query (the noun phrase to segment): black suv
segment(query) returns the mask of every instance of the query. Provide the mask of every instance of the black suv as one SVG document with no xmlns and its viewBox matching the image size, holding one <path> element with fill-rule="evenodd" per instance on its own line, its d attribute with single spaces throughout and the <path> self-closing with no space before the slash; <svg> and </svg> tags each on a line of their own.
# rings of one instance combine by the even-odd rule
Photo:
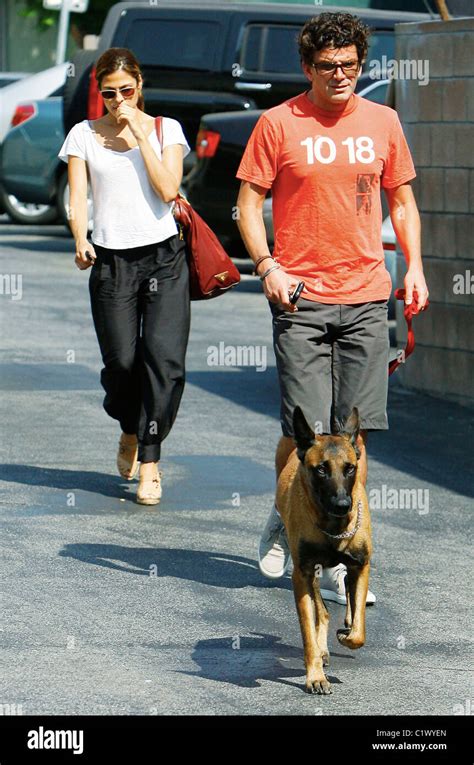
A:
<svg viewBox="0 0 474 765">
<path fill-rule="evenodd" d="M 305 21 L 327 9 L 320 6 L 283 4 L 275 5 L 268 4 L 167 2 L 119 2 L 110 9 L 103 26 L 98 51 L 83 51 L 73 60 L 75 75 L 67 78 L 64 106 L 64 123 L 66 134 L 77 121 L 102 117 L 104 108 L 93 73 L 94 62 L 108 47 L 125 47 L 132 50 L 140 62 L 144 76 L 144 94 L 147 113 L 174 117 L 180 121 L 190 144 L 195 142 L 201 117 L 207 113 L 269 108 L 301 92 L 306 82 L 300 66 L 296 42 L 297 36 Z M 354 12 L 373 28 L 370 53 L 370 61 L 394 58 L 394 24 L 403 21 L 429 20 L 428 14 L 335 7 L 331 6 L 329 10 Z M 359 90 L 367 84 L 367 74 L 359 79 Z"/>
</svg>

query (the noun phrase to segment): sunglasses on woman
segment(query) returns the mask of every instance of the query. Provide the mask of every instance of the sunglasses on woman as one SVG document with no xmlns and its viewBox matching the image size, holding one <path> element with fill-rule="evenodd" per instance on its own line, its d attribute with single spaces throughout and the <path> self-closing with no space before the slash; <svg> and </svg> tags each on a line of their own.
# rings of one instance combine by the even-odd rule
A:
<svg viewBox="0 0 474 765">
<path fill-rule="evenodd" d="M 133 97 L 136 91 L 136 87 L 130 86 L 126 86 L 119 89 L 118 90 L 125 100 Z M 106 89 L 101 91 L 100 92 L 104 100 L 109 100 L 113 99 L 116 95 L 117 90 L 110 89 Z"/>
</svg>

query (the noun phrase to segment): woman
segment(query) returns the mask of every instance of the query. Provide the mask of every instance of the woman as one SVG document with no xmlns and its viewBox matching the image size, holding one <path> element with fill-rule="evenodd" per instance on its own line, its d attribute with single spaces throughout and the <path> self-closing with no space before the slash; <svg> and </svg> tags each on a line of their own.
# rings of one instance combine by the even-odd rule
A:
<svg viewBox="0 0 474 765">
<path fill-rule="evenodd" d="M 162 149 L 155 130 L 154 117 L 145 114 L 142 90 L 143 80 L 138 61 L 129 49 L 109 48 L 97 61 L 95 74 L 106 109 L 106 115 L 93 121 L 83 120 L 71 129 L 58 155 L 68 166 L 70 197 L 70 223 L 76 246 L 75 263 L 81 271 L 92 266 L 89 281 L 92 315 L 104 365 L 100 380 L 106 392 L 103 405 L 108 414 L 119 421 L 122 430 L 117 457 L 117 466 L 121 476 L 129 480 L 134 477 L 140 462 L 137 501 L 142 504 L 157 504 L 161 497 L 161 474 L 158 470 L 161 444 L 173 425 L 182 395 L 185 378 L 185 356 L 190 326 L 189 275 L 184 244 L 172 214 L 172 202 L 178 193 L 183 171 L 183 159 L 190 150 L 180 125 L 175 119 L 163 118 Z M 87 182 L 89 176 L 94 212 L 92 244 L 87 240 Z"/>
</svg>

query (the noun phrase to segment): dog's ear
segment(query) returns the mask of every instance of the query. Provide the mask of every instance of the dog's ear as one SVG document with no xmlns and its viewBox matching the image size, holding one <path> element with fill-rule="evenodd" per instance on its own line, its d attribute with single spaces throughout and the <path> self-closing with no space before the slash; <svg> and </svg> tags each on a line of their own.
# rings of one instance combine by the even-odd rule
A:
<svg viewBox="0 0 474 765">
<path fill-rule="evenodd" d="M 357 440 L 360 430 L 360 421 L 359 412 L 357 407 L 353 407 L 352 411 L 345 423 L 342 433 L 342 435 L 349 439 L 356 453 L 358 460 L 360 456 L 360 450 L 357 444 Z"/>
<path fill-rule="evenodd" d="M 293 423 L 294 437 L 297 448 L 297 454 L 300 460 L 304 463 L 304 457 L 306 452 L 315 442 L 315 435 L 309 426 L 300 407 L 296 406 L 293 413 Z"/>
</svg>

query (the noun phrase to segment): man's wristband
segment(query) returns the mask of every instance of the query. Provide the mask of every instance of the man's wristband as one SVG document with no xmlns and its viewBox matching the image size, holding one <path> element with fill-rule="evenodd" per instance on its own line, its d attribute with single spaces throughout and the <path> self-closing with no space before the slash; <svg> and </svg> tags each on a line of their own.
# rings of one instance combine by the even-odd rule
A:
<svg viewBox="0 0 474 765">
<path fill-rule="evenodd" d="M 280 265 L 277 263 L 276 263 L 273 265 L 259 277 L 262 282 L 263 282 L 266 277 L 273 271 L 279 269 L 280 269 Z"/>
<path fill-rule="evenodd" d="M 253 275 L 258 275 L 257 270 L 257 269 L 261 262 L 262 262 L 266 259 L 272 259 L 273 261 L 273 256 L 269 255 L 264 255 L 266 256 L 262 256 L 259 258 L 257 260 L 254 264 L 254 268 Z"/>
</svg>

